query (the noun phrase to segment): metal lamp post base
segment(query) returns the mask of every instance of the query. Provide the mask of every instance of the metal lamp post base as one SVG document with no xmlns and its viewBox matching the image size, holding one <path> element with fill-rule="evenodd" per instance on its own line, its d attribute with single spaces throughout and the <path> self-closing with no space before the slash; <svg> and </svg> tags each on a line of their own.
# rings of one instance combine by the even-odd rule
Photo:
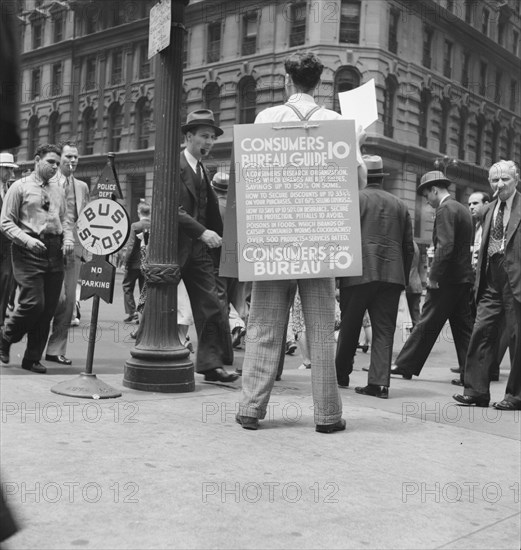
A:
<svg viewBox="0 0 521 550">
<path fill-rule="evenodd" d="M 59 383 L 51 388 L 51 392 L 62 395 L 81 398 L 92 399 L 103 399 L 120 397 L 122 393 L 104 382 L 98 379 L 95 374 L 91 374 L 83 372 L 77 377 L 72 380 Z"/>
</svg>

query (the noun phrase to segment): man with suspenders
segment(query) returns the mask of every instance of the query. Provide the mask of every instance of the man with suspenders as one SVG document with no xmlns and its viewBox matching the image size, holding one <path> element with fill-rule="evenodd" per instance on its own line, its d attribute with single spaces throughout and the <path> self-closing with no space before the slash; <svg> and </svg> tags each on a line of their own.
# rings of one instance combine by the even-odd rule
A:
<svg viewBox="0 0 521 550">
<path fill-rule="evenodd" d="M 289 312 L 297 287 L 300 294 L 304 316 L 308 328 L 306 332 L 312 367 L 311 372 L 316 432 L 329 433 L 344 430 L 346 425 L 342 417 L 342 405 L 338 390 L 335 368 L 335 342 L 331 331 L 335 318 L 335 282 L 333 278 L 261 281 L 253 282 L 250 312 L 248 323 L 248 333 L 256 336 L 247 342 L 243 370 L 243 377 L 241 401 L 236 420 L 244 429 L 257 430 L 260 420 L 265 417 L 270 394 L 275 381 Z M 311 120 L 334 120 L 343 119 L 340 114 L 317 105 L 312 96 L 320 81 L 323 65 L 319 58 L 311 52 L 298 52 L 285 59 L 287 103 L 266 109 L 257 115 L 255 123 L 273 123 L 285 121 Z M 359 162 L 359 178 L 365 182 L 365 168 L 358 146 L 357 155 Z"/>
</svg>

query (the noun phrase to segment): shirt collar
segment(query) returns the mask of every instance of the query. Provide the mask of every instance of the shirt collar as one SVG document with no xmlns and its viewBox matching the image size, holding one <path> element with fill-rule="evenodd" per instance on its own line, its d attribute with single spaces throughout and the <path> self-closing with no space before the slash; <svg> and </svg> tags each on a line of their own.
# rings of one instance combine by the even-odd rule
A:
<svg viewBox="0 0 521 550">
<path fill-rule="evenodd" d="M 449 199 L 450 199 L 451 195 L 449 194 L 447 195 L 445 195 L 440 201 L 440 207 L 442 203 Z"/>
<path fill-rule="evenodd" d="M 185 147 L 184 151 L 185 157 L 188 163 L 195 173 L 196 171 L 197 173 L 197 165 L 199 161 L 200 160 L 196 159 Z"/>
<path fill-rule="evenodd" d="M 295 103 L 301 101 L 303 102 L 307 102 L 315 104 L 314 98 L 310 95 L 305 93 L 295 93 L 290 96 L 287 101 L 289 103 Z"/>
</svg>

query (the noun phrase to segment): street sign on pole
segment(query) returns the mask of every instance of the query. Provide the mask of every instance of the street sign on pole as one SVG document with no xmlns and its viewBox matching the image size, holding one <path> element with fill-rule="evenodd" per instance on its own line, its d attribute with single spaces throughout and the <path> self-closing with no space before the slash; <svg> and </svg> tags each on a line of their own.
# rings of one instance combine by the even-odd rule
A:
<svg viewBox="0 0 521 550">
<path fill-rule="evenodd" d="M 151 59 L 155 55 L 166 48 L 170 45 L 171 17 L 171 0 L 160 0 L 160 2 L 152 7 L 150 11 L 149 24 L 149 40 L 148 59 Z"/>
</svg>

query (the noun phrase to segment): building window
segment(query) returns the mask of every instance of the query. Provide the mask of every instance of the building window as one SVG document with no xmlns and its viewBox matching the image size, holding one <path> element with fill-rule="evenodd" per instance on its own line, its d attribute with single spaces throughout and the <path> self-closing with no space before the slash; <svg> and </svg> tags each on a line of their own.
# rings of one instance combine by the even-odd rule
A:
<svg viewBox="0 0 521 550">
<path fill-rule="evenodd" d="M 481 61 L 480 66 L 480 72 L 479 93 L 483 96 L 487 95 L 486 94 L 487 86 L 487 74 L 488 70 L 487 63 L 483 61 Z"/>
<path fill-rule="evenodd" d="M 242 55 L 250 55 L 256 53 L 257 43 L 257 11 L 246 13 L 243 18 L 242 47 Z"/>
<path fill-rule="evenodd" d="M 91 4 L 87 5 L 82 15 L 84 19 L 85 23 L 85 34 L 88 35 L 96 32 L 102 27 L 99 23 L 100 15 L 100 5 Z"/>
<path fill-rule="evenodd" d="M 207 56 L 207 62 L 210 63 L 217 62 L 220 60 L 221 50 L 221 40 L 222 22 L 215 22 L 208 25 Z"/>
<path fill-rule="evenodd" d="M 62 63 L 55 63 L 52 67 L 52 87 L 51 94 L 54 96 L 63 94 L 62 93 L 63 82 L 62 78 L 63 74 Z"/>
<path fill-rule="evenodd" d="M 465 106 L 460 109 L 460 114 L 458 132 L 458 156 L 460 160 L 465 160 L 466 156 L 466 134 L 468 115 L 468 110 Z"/>
<path fill-rule="evenodd" d="M 183 68 L 186 68 L 188 64 L 188 34 L 186 31 L 183 36 Z"/>
<path fill-rule="evenodd" d="M 496 73 L 495 85 L 494 96 L 494 100 L 496 104 L 500 104 L 501 103 L 502 91 L 501 89 L 502 85 L 502 75 L 501 71 L 497 70 Z"/>
<path fill-rule="evenodd" d="M 469 24 L 471 24 L 473 19 L 472 15 L 473 9 L 475 2 L 475 0 L 465 0 L 465 22 Z"/>
<path fill-rule="evenodd" d="M 28 125 L 27 151 L 27 159 L 33 159 L 35 155 L 36 150 L 39 144 L 39 121 L 37 116 L 33 115 L 30 119 Z"/>
<path fill-rule="evenodd" d="M 112 63 L 111 78 L 110 80 L 112 85 L 120 84 L 123 80 L 123 53 L 121 49 L 112 52 Z"/>
<path fill-rule="evenodd" d="M 43 34 L 43 23 L 40 21 L 34 21 L 32 24 L 32 44 L 33 50 L 42 46 Z"/>
<path fill-rule="evenodd" d="M 307 6 L 306 2 L 298 2 L 291 4 L 290 15 L 290 47 L 302 45 L 305 43 L 306 26 L 306 12 Z"/>
<path fill-rule="evenodd" d="M 148 44 L 144 43 L 139 46 L 139 79 L 146 79 L 150 78 L 151 72 L 151 66 L 150 61 L 148 58 Z"/>
<path fill-rule="evenodd" d="M 58 12 L 53 19 L 53 42 L 56 43 L 61 42 L 64 38 L 64 32 L 65 16 L 64 12 Z"/>
<path fill-rule="evenodd" d="M 109 107 L 108 134 L 108 139 L 110 151 L 116 152 L 120 151 L 122 128 L 123 130 L 123 114 L 121 105 L 117 102 L 115 102 Z"/>
<path fill-rule="evenodd" d="M 389 15 L 388 45 L 388 48 L 391 53 L 397 53 L 398 49 L 398 28 L 400 16 L 400 12 L 396 7 L 391 7 Z"/>
<path fill-rule="evenodd" d="M 517 112 L 519 108 L 517 97 L 517 81 L 513 79 L 512 78 L 510 85 L 510 102 L 509 107 L 511 111 L 515 111 Z"/>
<path fill-rule="evenodd" d="M 238 82 L 238 93 L 239 123 L 242 124 L 253 123 L 256 116 L 256 107 L 257 99 L 256 82 L 254 78 L 250 76 L 245 76 Z"/>
<path fill-rule="evenodd" d="M 351 90 L 360 86 L 361 77 L 359 71 L 353 67 L 342 67 L 336 72 L 334 80 L 334 91 L 333 110 L 334 110 L 340 113 L 340 106 L 338 98 L 338 93 Z"/>
<path fill-rule="evenodd" d="M 94 150 L 95 135 L 96 123 L 95 113 L 93 107 L 89 107 L 84 110 L 82 121 L 82 143 L 83 147 L 82 150 L 84 155 L 92 155 Z"/>
<path fill-rule="evenodd" d="M 483 143 L 485 124 L 485 117 L 480 114 L 477 119 L 476 132 L 476 138 L 475 163 L 480 166 L 482 161 L 483 147 Z"/>
<path fill-rule="evenodd" d="M 514 158 L 515 140 L 515 132 L 514 128 L 509 128 L 507 131 L 507 137 L 506 158 L 510 159 Z"/>
<path fill-rule="evenodd" d="M 483 9 L 482 14 L 482 33 L 486 36 L 488 36 L 489 28 L 490 13 L 487 9 Z"/>
<path fill-rule="evenodd" d="M 443 74 L 446 78 L 451 78 L 452 74 L 452 55 L 453 45 L 451 41 L 445 39 L 444 46 Z"/>
<path fill-rule="evenodd" d="M 41 68 L 34 68 L 31 73 L 31 99 L 35 99 L 40 96 L 41 92 Z"/>
<path fill-rule="evenodd" d="M 350 0 L 342 0 L 341 4 L 340 25 L 339 41 L 343 43 L 359 44 L 361 9 L 360 1 Z"/>
<path fill-rule="evenodd" d="M 86 59 L 85 84 L 85 89 L 88 90 L 94 89 L 96 86 L 96 82 L 97 78 L 96 77 L 97 61 L 95 55 Z"/>
<path fill-rule="evenodd" d="M 497 26 L 498 32 L 497 41 L 499 45 L 504 46 L 505 26 L 506 28 L 505 22 L 503 21 L 499 21 L 498 24 L 498 28 Z"/>
<path fill-rule="evenodd" d="M 517 55 L 518 53 L 519 35 L 518 31 L 516 31 L 514 30 L 512 34 L 512 51 L 514 55 Z"/>
<path fill-rule="evenodd" d="M 501 125 L 497 120 L 492 124 L 491 145 L 491 158 L 492 162 L 496 162 L 496 160 L 500 158 L 500 139 Z"/>
<path fill-rule="evenodd" d="M 54 111 L 49 118 L 48 141 L 49 143 L 56 144 L 60 142 L 60 116 L 58 112 Z"/>
<path fill-rule="evenodd" d="M 394 138 L 394 128 L 395 108 L 396 94 L 398 87 L 398 80 L 392 75 L 386 78 L 386 86 L 384 92 L 384 110 L 383 114 L 384 130 L 384 135 L 391 138 Z"/>
<path fill-rule="evenodd" d="M 470 53 L 468 52 L 464 52 L 463 55 L 462 70 L 461 83 L 463 87 L 467 88 L 469 86 L 470 58 Z"/>
<path fill-rule="evenodd" d="M 136 143 L 137 149 L 147 149 L 150 144 L 150 138 L 152 122 L 152 110 L 151 103 L 147 98 L 140 99 L 136 105 Z"/>
<path fill-rule="evenodd" d="M 432 95 L 429 89 L 425 88 L 421 91 L 420 98 L 419 128 L 419 145 L 422 147 L 427 147 L 428 141 L 428 128 L 430 105 L 432 99 Z"/>
<path fill-rule="evenodd" d="M 423 41 L 423 48 L 422 63 L 426 68 L 430 68 L 432 60 L 431 56 L 433 36 L 434 32 L 432 28 L 428 26 L 424 26 Z"/>
<path fill-rule="evenodd" d="M 211 110 L 214 114 L 214 119 L 216 124 L 219 125 L 220 121 L 220 112 L 221 108 L 220 91 L 219 85 L 215 82 L 209 82 L 205 87 L 203 91 L 203 98 L 204 108 Z"/>
<path fill-rule="evenodd" d="M 444 98 L 441 103 L 441 113 L 440 136 L 440 143 L 439 147 L 440 153 L 444 154 L 447 152 L 447 148 L 449 125 L 449 119 L 451 106 L 450 99 Z"/>
</svg>

